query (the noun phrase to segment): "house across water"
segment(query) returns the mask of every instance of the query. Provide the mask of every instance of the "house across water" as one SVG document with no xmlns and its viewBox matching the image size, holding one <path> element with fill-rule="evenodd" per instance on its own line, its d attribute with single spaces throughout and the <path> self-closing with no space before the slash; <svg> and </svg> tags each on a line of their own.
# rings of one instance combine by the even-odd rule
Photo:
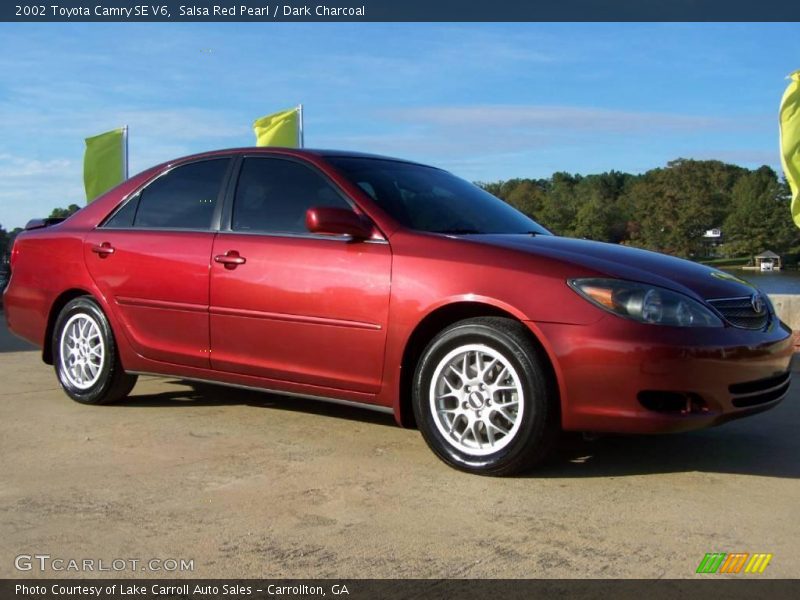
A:
<svg viewBox="0 0 800 600">
<path fill-rule="evenodd" d="M 754 266 L 750 267 L 746 267 L 754 270 L 767 271 L 777 271 L 781 270 L 781 257 L 777 254 L 769 250 L 767 250 L 754 257 Z"/>
</svg>

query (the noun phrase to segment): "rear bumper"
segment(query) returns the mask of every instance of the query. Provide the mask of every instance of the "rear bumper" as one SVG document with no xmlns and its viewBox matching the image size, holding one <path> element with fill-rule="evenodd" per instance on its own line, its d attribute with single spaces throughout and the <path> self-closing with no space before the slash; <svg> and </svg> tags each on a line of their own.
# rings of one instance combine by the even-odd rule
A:
<svg viewBox="0 0 800 600">
<path fill-rule="evenodd" d="M 722 329 L 690 329 L 649 326 L 609 316 L 594 324 L 583 326 L 546 323 L 529 323 L 531 330 L 541 335 L 554 364 L 561 394 L 562 422 L 564 430 L 630 433 L 636 434 L 674 432 L 704 428 L 767 410 L 775 406 L 783 399 L 790 385 L 790 363 L 794 348 L 791 330 L 775 318 L 767 331 L 750 331 L 729 327 Z"/>
</svg>

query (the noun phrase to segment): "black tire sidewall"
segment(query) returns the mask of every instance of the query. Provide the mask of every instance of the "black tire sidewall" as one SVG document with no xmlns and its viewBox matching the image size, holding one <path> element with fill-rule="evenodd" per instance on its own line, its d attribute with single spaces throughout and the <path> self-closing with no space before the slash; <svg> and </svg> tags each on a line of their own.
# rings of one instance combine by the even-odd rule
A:
<svg viewBox="0 0 800 600">
<path fill-rule="evenodd" d="M 552 426 L 552 413 L 546 378 L 533 349 L 520 335 L 487 324 L 473 323 L 455 324 L 434 338 L 423 353 L 415 372 L 413 390 L 413 405 L 418 426 L 425 440 L 437 456 L 450 465 L 466 471 L 491 475 L 515 470 L 514 465 L 525 463 L 540 445 L 544 445 L 548 427 Z M 437 427 L 430 406 L 429 391 L 433 375 L 440 361 L 453 349 L 468 344 L 483 344 L 501 353 L 513 366 L 520 378 L 524 396 L 523 420 L 513 441 L 495 453 L 483 456 L 470 455 L 458 449 L 447 441 Z"/>
<path fill-rule="evenodd" d="M 114 372 L 117 365 L 116 348 L 113 335 L 106 317 L 103 312 L 94 300 L 88 297 L 80 297 L 71 301 L 63 308 L 56 321 L 52 343 L 52 349 L 55 369 L 59 382 L 64 390 L 72 399 L 85 404 L 99 404 L 103 403 L 113 383 Z M 78 314 L 87 314 L 98 324 L 105 349 L 105 354 L 100 376 L 94 385 L 86 389 L 80 389 L 71 384 L 64 373 L 64 366 L 62 362 L 60 347 L 63 330 L 69 319 Z"/>
</svg>

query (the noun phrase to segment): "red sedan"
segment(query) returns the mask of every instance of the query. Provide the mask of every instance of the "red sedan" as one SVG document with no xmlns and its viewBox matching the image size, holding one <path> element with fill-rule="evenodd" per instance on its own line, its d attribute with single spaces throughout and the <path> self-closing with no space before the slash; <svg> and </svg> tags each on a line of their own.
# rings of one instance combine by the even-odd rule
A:
<svg viewBox="0 0 800 600">
<path fill-rule="evenodd" d="M 560 430 L 633 433 L 669 432 L 700 428 L 774 407 L 790 387 L 791 331 L 776 316 L 767 297 L 743 280 L 698 264 L 655 253 L 615 245 L 557 237 L 495 197 L 445 171 L 406 161 L 346 152 L 249 148 L 213 152 L 179 159 L 139 173 L 63 222 L 33 221 L 12 249 L 12 277 L 4 298 L 9 329 L 41 347 L 68 396 L 82 403 L 101 404 L 122 399 L 132 390 L 138 374 L 161 374 L 361 405 L 392 413 L 400 425 L 417 425 L 433 451 L 448 464 L 467 471 L 496 475 L 513 474 L 542 460 Z"/>
</svg>

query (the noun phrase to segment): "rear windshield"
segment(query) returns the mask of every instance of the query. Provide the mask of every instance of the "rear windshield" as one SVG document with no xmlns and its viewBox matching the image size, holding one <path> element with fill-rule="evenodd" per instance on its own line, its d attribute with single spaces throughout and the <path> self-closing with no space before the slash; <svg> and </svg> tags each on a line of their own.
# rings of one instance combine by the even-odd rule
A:
<svg viewBox="0 0 800 600">
<path fill-rule="evenodd" d="M 523 233 L 550 234 L 547 230 L 525 215 L 477 186 L 440 169 L 414 164 L 382 159 L 339 157 L 329 157 L 328 161 L 338 169 L 345 177 L 364 191 L 384 210 L 402 225 L 408 228 L 421 231 L 456 234 L 496 234 L 500 233 L 517 234 Z"/>
</svg>

